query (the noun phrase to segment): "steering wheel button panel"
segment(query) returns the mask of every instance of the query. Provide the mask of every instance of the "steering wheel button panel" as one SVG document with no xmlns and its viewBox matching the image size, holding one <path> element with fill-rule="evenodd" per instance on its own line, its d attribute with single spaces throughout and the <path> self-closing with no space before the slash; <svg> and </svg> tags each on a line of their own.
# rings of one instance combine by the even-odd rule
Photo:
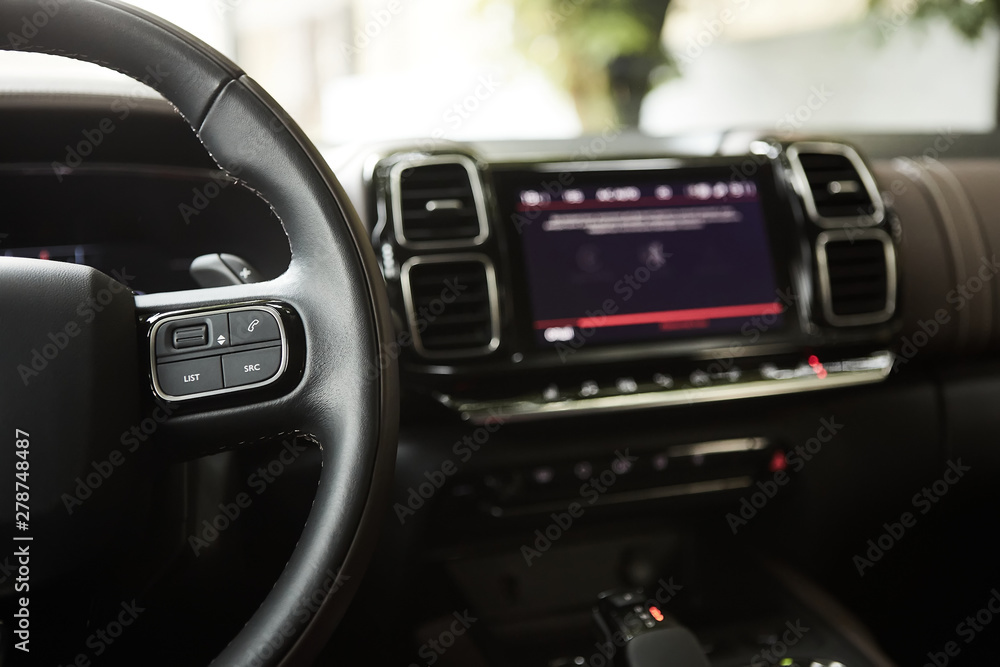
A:
<svg viewBox="0 0 1000 667">
<path fill-rule="evenodd" d="M 234 352 L 221 356 L 223 372 L 226 387 L 237 387 L 262 382 L 275 376 L 281 367 L 282 356 L 280 347 L 270 347 L 261 349 L 243 352 Z"/>
<path fill-rule="evenodd" d="M 166 394 L 177 396 L 182 396 L 218 390 L 223 388 L 223 378 L 219 357 L 214 356 L 205 358 L 161 364 L 157 368 L 159 385 Z"/>
<path fill-rule="evenodd" d="M 288 347 L 285 329 L 278 311 L 270 306 L 250 305 L 216 309 L 192 313 L 168 315 L 154 321 L 150 334 L 150 347 L 153 388 L 158 397 L 172 401 L 188 400 L 260 387 L 276 381 L 283 374 L 288 362 Z"/>
<path fill-rule="evenodd" d="M 234 312 L 229 314 L 229 327 L 232 338 L 231 344 L 235 346 L 268 341 L 279 341 L 281 337 L 277 320 L 267 311 L 256 309 Z"/>
</svg>

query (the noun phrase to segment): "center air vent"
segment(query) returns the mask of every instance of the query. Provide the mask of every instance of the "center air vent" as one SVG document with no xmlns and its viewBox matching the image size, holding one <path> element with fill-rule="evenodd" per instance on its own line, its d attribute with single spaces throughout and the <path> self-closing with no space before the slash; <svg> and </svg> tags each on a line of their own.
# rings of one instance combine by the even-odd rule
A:
<svg viewBox="0 0 1000 667">
<path fill-rule="evenodd" d="M 475 163 L 465 156 L 453 155 L 417 158 L 398 162 L 390 172 L 390 183 L 393 217 L 397 242 L 404 247 L 419 249 L 473 246 L 481 243 L 489 236 L 481 182 Z"/>
<path fill-rule="evenodd" d="M 815 223 L 827 228 L 838 227 L 863 227 L 877 225 L 884 219 L 885 209 L 873 177 L 855 150 L 844 144 L 810 142 L 793 144 L 788 150 L 788 157 L 808 215 Z"/>
<path fill-rule="evenodd" d="M 880 230 L 845 230 L 821 233 L 817 240 L 817 259 L 824 312 L 827 322 L 837 326 L 846 326 L 874 324 L 886 321 L 894 314 L 896 297 L 896 270 L 894 249 L 889 236 Z"/>
<path fill-rule="evenodd" d="M 482 355 L 494 351 L 499 345 L 499 310 L 496 279 L 492 263 L 484 255 L 441 255 L 430 257 L 416 257 L 409 260 L 402 267 L 401 278 L 407 315 L 416 353 L 428 358 L 438 358 Z"/>
</svg>

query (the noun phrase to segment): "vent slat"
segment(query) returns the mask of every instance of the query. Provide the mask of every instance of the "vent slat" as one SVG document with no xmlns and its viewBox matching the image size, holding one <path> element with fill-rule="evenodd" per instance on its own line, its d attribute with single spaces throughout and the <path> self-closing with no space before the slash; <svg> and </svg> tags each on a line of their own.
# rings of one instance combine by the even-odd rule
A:
<svg viewBox="0 0 1000 667">
<path fill-rule="evenodd" d="M 417 319 L 422 320 L 422 331 L 418 334 L 424 351 L 431 354 L 468 355 L 482 354 L 491 351 L 494 337 L 493 307 L 486 262 L 478 260 L 457 260 L 418 263 L 410 267 L 408 273 L 410 300 Z"/>
<path fill-rule="evenodd" d="M 457 208 L 429 211 L 423 208 L 408 209 L 404 207 L 402 213 L 409 229 L 415 226 L 440 225 L 447 225 L 451 227 L 459 225 L 464 225 L 478 230 L 478 220 L 475 206 L 463 206 Z"/>
<path fill-rule="evenodd" d="M 446 162 L 433 162 L 406 167 L 398 173 L 398 186 L 393 190 L 398 199 L 394 208 L 399 218 L 396 222 L 402 237 L 408 242 L 424 244 L 430 247 L 440 243 L 445 245 L 475 241 L 485 230 L 485 221 L 480 219 L 481 204 L 476 197 L 478 181 L 474 182 L 478 177 L 474 167 L 463 158 L 455 157 Z"/>
<path fill-rule="evenodd" d="M 833 314 L 839 317 L 847 317 L 882 313 L 888 308 L 889 276 L 884 242 L 876 239 L 847 240 L 829 241 L 825 245 L 830 304 Z"/>
<path fill-rule="evenodd" d="M 473 349 L 481 346 L 483 340 L 490 340 L 490 330 L 482 330 L 484 331 L 462 335 L 433 335 L 429 337 L 424 337 L 423 342 L 426 349 L 441 350 L 466 349 Z"/>
<path fill-rule="evenodd" d="M 863 216 L 869 216 L 873 215 L 875 211 L 875 207 L 871 205 L 869 200 L 867 203 L 842 205 L 841 203 L 833 204 L 821 204 L 817 202 L 817 209 L 824 218 L 853 218 Z"/>
<path fill-rule="evenodd" d="M 482 325 L 483 321 L 489 319 L 489 309 L 483 311 L 475 312 L 463 315 L 459 314 L 439 317 L 435 319 L 435 329 L 442 329 L 446 327 L 460 327 L 464 328 L 463 325 L 471 324 Z"/>
<path fill-rule="evenodd" d="M 408 232 L 407 238 L 411 241 L 431 241 L 441 239 L 440 227 L 435 226 L 427 229 L 415 229 L 411 227 Z M 479 228 L 463 226 L 457 229 L 453 228 L 450 230 L 457 234 L 459 233 L 469 238 L 474 238 Z M 448 238 L 453 238 L 453 235 L 449 233 Z"/>
<path fill-rule="evenodd" d="M 853 280 L 870 281 L 870 279 L 884 277 L 885 273 L 884 266 L 880 265 L 867 266 L 862 265 L 847 267 L 832 267 L 829 272 L 832 279 L 847 282 Z"/>
<path fill-rule="evenodd" d="M 442 273 L 436 273 L 428 271 L 420 270 L 414 273 L 417 275 L 411 274 L 410 280 L 412 284 L 421 285 L 438 285 L 443 276 L 453 284 L 463 285 L 468 282 L 477 282 L 483 277 L 480 271 L 471 272 L 467 271 L 458 271 L 450 273 L 446 276 Z"/>
<path fill-rule="evenodd" d="M 466 198 L 471 199 L 473 195 L 471 187 L 463 185 L 448 187 L 414 187 L 410 182 L 402 182 L 405 187 L 401 193 L 403 200 L 425 200 L 455 198 Z"/>
<path fill-rule="evenodd" d="M 449 305 L 451 309 L 456 311 L 460 310 L 465 311 L 481 308 L 485 311 L 488 311 L 488 301 L 489 295 L 487 289 L 483 288 L 463 293 L 454 299 Z M 418 297 L 414 297 L 414 303 L 419 306 L 424 305 L 428 305 L 440 299 L 439 295 L 432 296 L 428 295 L 423 295 Z"/>
<path fill-rule="evenodd" d="M 885 286 L 884 281 L 876 284 L 866 282 L 853 284 L 845 283 L 838 284 L 836 288 L 831 290 L 834 296 L 836 301 L 841 303 L 846 299 L 850 299 L 856 296 L 862 297 L 879 298 L 884 302 L 885 298 Z"/>
</svg>

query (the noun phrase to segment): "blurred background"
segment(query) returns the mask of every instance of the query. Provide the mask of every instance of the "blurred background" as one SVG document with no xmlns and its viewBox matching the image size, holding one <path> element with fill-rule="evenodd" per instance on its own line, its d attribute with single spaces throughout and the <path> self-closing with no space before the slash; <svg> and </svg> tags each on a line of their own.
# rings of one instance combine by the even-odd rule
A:
<svg viewBox="0 0 1000 667">
<path fill-rule="evenodd" d="M 172 20 L 230 56 L 277 98 L 315 140 L 327 144 L 410 137 L 439 137 L 455 139 L 562 138 L 627 126 L 655 136 L 707 130 L 750 128 L 781 131 L 926 132 L 988 133 L 996 130 L 1000 49 L 996 18 L 1000 0 L 572 0 L 132 0 L 134 4 Z M 0 61 L 0 88 L 22 90 L 57 85 L 82 92 L 135 88 L 136 84 L 96 68 L 28 54 L 5 54 Z"/>
</svg>

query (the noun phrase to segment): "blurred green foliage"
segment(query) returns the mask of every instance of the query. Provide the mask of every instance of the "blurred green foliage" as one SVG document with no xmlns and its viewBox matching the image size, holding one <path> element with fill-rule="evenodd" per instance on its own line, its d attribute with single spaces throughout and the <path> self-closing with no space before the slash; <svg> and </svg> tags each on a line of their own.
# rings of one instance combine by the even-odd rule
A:
<svg viewBox="0 0 1000 667">
<path fill-rule="evenodd" d="M 511 0 L 515 10 L 515 41 L 524 55 L 542 68 L 556 84 L 571 95 L 585 132 L 594 132 L 618 125 L 637 126 L 640 102 L 653 85 L 678 75 L 679 70 L 663 48 L 661 38 L 669 0 Z M 868 0 L 870 13 L 886 38 L 912 19 L 923 20 L 944 18 L 968 39 L 978 39 L 989 25 L 997 25 L 1000 14 L 1000 0 Z"/>
<path fill-rule="evenodd" d="M 997 25 L 997 20 L 1000 15 L 1000 0 L 906 0 L 902 3 L 891 0 L 869 0 L 869 10 L 877 20 L 888 21 L 890 26 L 896 25 L 910 17 L 917 19 L 944 18 L 949 21 L 956 30 L 968 39 L 978 39 L 988 25 Z"/>
<path fill-rule="evenodd" d="M 668 0 L 514 0 L 516 16 L 516 39 L 521 50 L 530 59 L 540 65 L 557 84 L 571 94 L 585 131 L 598 131 L 612 125 L 636 125 L 638 118 L 638 104 L 651 86 L 654 73 L 669 74 L 668 59 L 660 43 Z"/>
</svg>

